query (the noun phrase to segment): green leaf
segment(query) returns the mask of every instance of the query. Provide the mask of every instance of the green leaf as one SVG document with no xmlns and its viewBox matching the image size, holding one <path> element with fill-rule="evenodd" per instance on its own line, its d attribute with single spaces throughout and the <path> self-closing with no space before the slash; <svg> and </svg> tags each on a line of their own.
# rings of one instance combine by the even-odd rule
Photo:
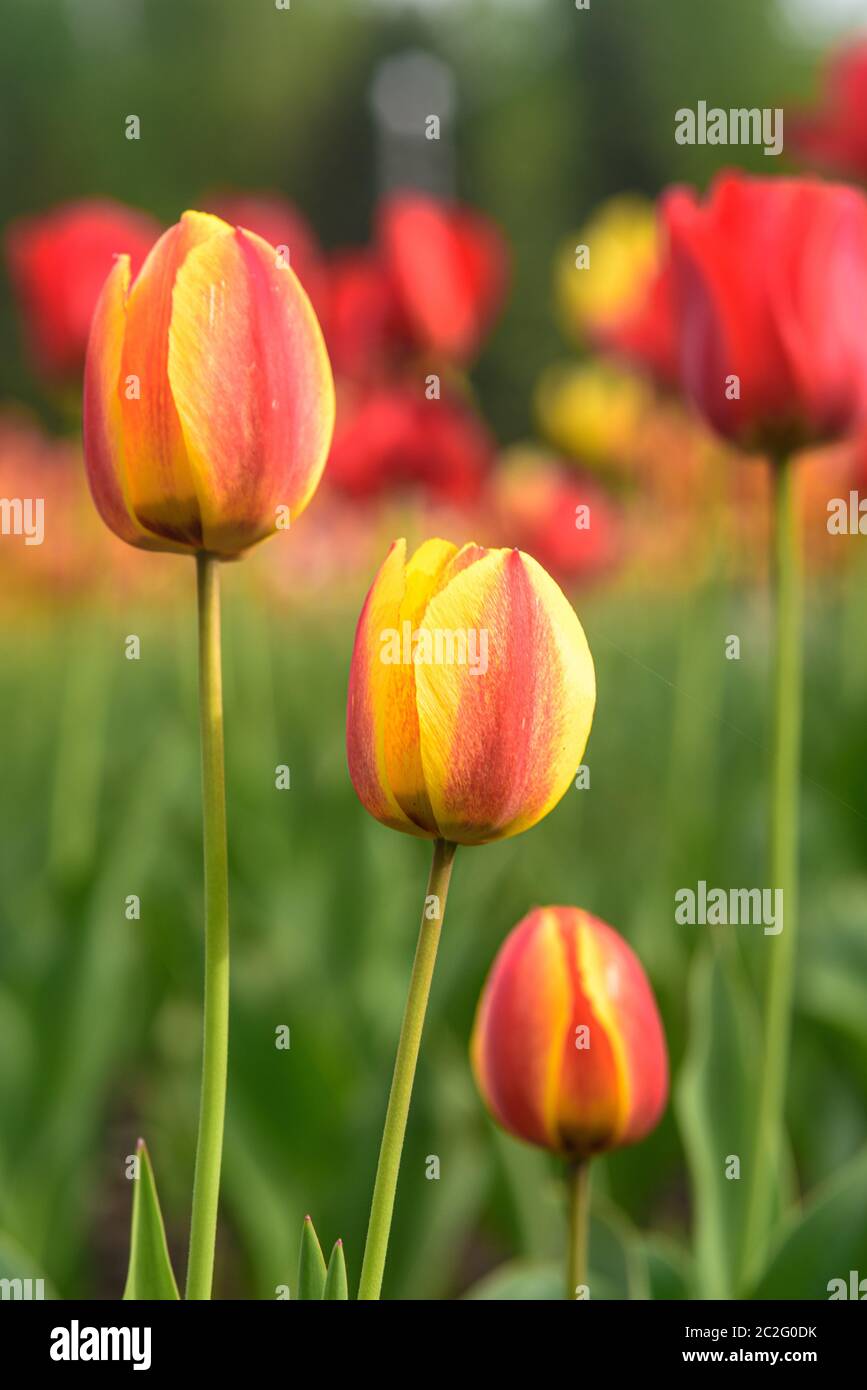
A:
<svg viewBox="0 0 867 1390">
<path fill-rule="evenodd" d="M 562 1300 L 564 1296 L 564 1276 L 562 1266 L 558 1263 L 515 1260 L 501 1266 L 472 1286 L 463 1296 L 466 1300 L 500 1301 L 545 1301 Z"/>
<path fill-rule="evenodd" d="M 145 1143 L 141 1138 L 137 1144 L 138 1169 L 133 1201 L 130 1254 L 129 1265 L 123 1299 L 127 1301 L 153 1300 L 166 1301 L 179 1300 L 179 1293 L 172 1269 L 152 1165 Z"/>
<path fill-rule="evenodd" d="M 842 1279 L 849 1297 L 850 1270 L 858 1271 L 858 1278 L 867 1277 L 867 1152 L 867 1147 L 812 1196 L 803 1212 L 794 1213 L 785 1224 L 764 1273 L 751 1295 L 758 1299 L 827 1299 L 831 1290 L 827 1287 L 833 1279 Z"/>
<path fill-rule="evenodd" d="M 463 1294 L 463 1299 L 477 1301 L 565 1301 L 565 1276 L 562 1262 L 544 1262 L 520 1259 L 508 1262 L 485 1276 Z M 591 1272 L 590 1280 L 591 1300 L 619 1300 L 622 1296 L 620 1290 L 602 1275 Z"/>
<path fill-rule="evenodd" d="M 591 1301 L 612 1301 L 645 1299 L 648 1295 L 648 1279 L 643 1242 L 622 1212 L 603 1196 L 596 1198 L 592 1212 L 589 1241 L 590 1271 L 588 1282 Z M 493 1301 L 565 1301 L 566 1262 L 564 1250 L 562 1258 L 551 1262 L 523 1258 L 509 1261 L 482 1278 L 462 1296 L 467 1299 Z"/>
<path fill-rule="evenodd" d="M 553 1252 L 558 1251 L 563 1240 L 565 1195 L 561 1180 L 552 1180 L 554 1166 L 548 1153 L 515 1140 L 491 1121 L 489 1125 L 489 1141 L 496 1155 L 514 1209 L 517 1225 L 516 1248 L 529 1260 L 539 1262 L 547 1260 Z"/>
<path fill-rule="evenodd" d="M 799 997 L 801 1007 L 863 1051 L 865 1044 L 864 1020 L 867 1015 L 867 892 L 862 878 L 829 885 L 822 883 L 820 891 L 821 914 L 827 928 L 820 934 L 805 933 L 803 944 L 803 966 L 799 979 Z"/>
<path fill-rule="evenodd" d="M 714 1299 L 733 1298 L 740 1267 L 749 1175 L 748 1171 L 757 1101 L 756 1088 L 760 1053 L 758 1029 L 746 983 L 736 972 L 734 960 L 724 959 L 722 951 L 710 949 L 697 952 L 688 985 L 690 1040 L 674 1098 L 690 1172 L 693 1209 L 693 1241 L 698 1297 Z M 740 1160 L 740 1178 L 726 1176 L 727 1163 L 732 1156 Z"/>
<path fill-rule="evenodd" d="M 348 1285 L 345 1258 L 342 1240 L 338 1240 L 333 1247 L 328 1267 L 324 1290 L 322 1298 L 327 1301 L 348 1301 Z"/>
<path fill-rule="evenodd" d="M 644 1246 L 650 1293 L 652 1301 L 665 1300 L 690 1300 L 693 1296 L 692 1288 L 693 1276 L 688 1254 L 674 1241 L 664 1236 L 651 1235 L 645 1239 Z"/>
<path fill-rule="evenodd" d="M 45 1276 L 43 1270 L 37 1262 L 20 1244 L 15 1238 L 4 1232 L 0 1232 L 0 1278 L 11 1281 L 23 1281 L 19 1297 L 33 1299 L 57 1299 L 57 1293 Z"/>
<path fill-rule="evenodd" d="M 640 1236 L 625 1214 L 603 1194 L 597 1193 L 591 1200 L 591 1213 L 589 1243 L 590 1276 L 588 1281 L 591 1299 L 642 1300 L 648 1298 L 649 1288 L 644 1246 Z"/>
<path fill-rule="evenodd" d="M 302 1300 L 322 1300 L 325 1288 L 327 1273 L 324 1257 L 310 1216 L 307 1215 L 303 1225 L 299 1262 L 297 1299 Z"/>
</svg>

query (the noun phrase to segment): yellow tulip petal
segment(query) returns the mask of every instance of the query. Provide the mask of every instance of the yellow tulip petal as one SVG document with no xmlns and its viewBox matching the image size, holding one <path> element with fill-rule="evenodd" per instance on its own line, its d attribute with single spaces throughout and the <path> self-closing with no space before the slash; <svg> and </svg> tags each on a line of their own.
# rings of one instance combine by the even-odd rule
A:
<svg viewBox="0 0 867 1390">
<path fill-rule="evenodd" d="M 369 591 L 358 624 L 351 664 L 347 716 L 347 752 L 350 775 L 359 798 L 370 813 L 386 825 L 416 835 L 429 835 L 405 813 L 392 790 L 388 769 L 389 762 L 397 759 L 397 743 L 401 736 L 409 740 L 414 715 L 396 703 L 395 694 L 401 687 L 395 676 L 395 662 L 382 659 L 392 634 L 400 641 L 400 610 L 406 594 L 405 564 L 406 542 L 402 539 L 394 542 Z"/>
<path fill-rule="evenodd" d="M 215 236 L 231 234 L 231 229 L 221 220 L 205 214 L 188 212 L 159 239 L 147 258 L 127 300 L 127 324 L 122 355 L 120 390 L 129 502 L 142 525 L 163 538 L 197 548 L 202 544 L 200 506 L 195 481 L 169 383 L 168 368 L 169 335 L 174 285 L 180 265 L 195 246 Z"/>
<path fill-rule="evenodd" d="M 430 649 L 442 657 L 415 667 L 421 754 L 427 791 L 439 831 L 446 838 L 462 843 L 482 843 L 512 835 L 533 825 L 558 803 L 575 775 L 589 735 L 595 701 L 595 676 L 587 641 L 576 614 L 558 586 L 536 561 L 519 551 L 496 550 L 464 568 L 430 601 L 421 628 L 429 632 Z"/>
<path fill-rule="evenodd" d="M 392 676 L 387 700 L 390 713 L 386 727 L 386 771 L 391 788 L 405 815 L 432 834 L 437 830 L 425 784 L 420 750 L 415 685 L 415 663 L 410 659 L 414 651 L 414 636 L 423 617 L 431 595 L 436 592 L 443 573 L 458 550 L 454 543 L 432 538 L 416 550 L 406 565 L 404 598 L 401 602 L 398 623 L 402 660 L 385 668 Z"/>
</svg>

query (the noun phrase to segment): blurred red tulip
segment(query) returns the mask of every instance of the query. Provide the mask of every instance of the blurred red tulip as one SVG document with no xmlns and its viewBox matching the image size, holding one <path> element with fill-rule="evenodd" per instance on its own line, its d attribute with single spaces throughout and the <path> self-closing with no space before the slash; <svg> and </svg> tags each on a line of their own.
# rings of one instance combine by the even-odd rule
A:
<svg viewBox="0 0 867 1390">
<path fill-rule="evenodd" d="M 663 219 L 668 232 L 682 385 L 704 416 L 720 434 L 748 448 L 782 451 L 850 432 L 864 412 L 867 372 L 867 202 L 855 189 L 808 179 L 761 179 L 730 172 L 716 180 L 704 204 L 690 191 L 675 188 L 664 200 Z"/>
<path fill-rule="evenodd" d="M 378 216 L 378 237 L 404 313 L 421 348 L 438 353 L 463 364 L 474 357 L 504 298 L 508 271 L 508 255 L 504 240 L 494 224 L 476 211 L 409 191 L 391 196 L 382 202 Z"/>
<path fill-rule="evenodd" d="M 83 368 L 92 315 L 115 255 L 128 254 L 133 275 L 137 272 L 161 230 L 154 220 L 117 202 L 93 199 L 62 205 L 42 214 L 19 219 L 10 226 L 6 235 L 6 252 L 12 284 L 22 312 L 26 336 L 37 370 L 53 381 L 75 378 Z"/>
<path fill-rule="evenodd" d="M 321 319 L 338 384 L 338 418 L 329 467 L 329 481 L 348 497 L 378 497 L 390 491 L 419 490 L 428 501 L 462 508 L 476 499 L 494 458 L 494 443 L 478 414 L 447 384 L 440 383 L 438 400 L 426 398 L 424 354 L 439 354 L 447 365 L 465 362 L 477 350 L 499 302 L 505 281 L 505 249 L 494 227 L 475 213 L 414 194 L 400 194 L 383 201 L 378 214 L 378 243 L 370 248 L 340 252 L 328 258 Z"/>
<path fill-rule="evenodd" d="M 328 479 L 344 491 L 358 497 L 375 496 L 392 489 L 419 487 L 435 500 L 460 504 L 474 501 L 493 460 L 494 444 L 481 419 L 458 399 L 445 395 L 439 400 L 428 400 L 415 388 L 396 383 L 367 390 L 344 386 L 339 398 L 337 426 L 328 468 Z"/>
<path fill-rule="evenodd" d="M 203 208 L 231 225 L 252 231 L 278 250 L 285 248 L 284 256 L 305 289 L 318 315 L 322 318 L 326 285 L 326 277 L 323 254 L 315 235 L 305 217 L 290 201 L 278 194 L 270 192 L 226 192 L 216 192 L 203 200 Z"/>
<path fill-rule="evenodd" d="M 867 181 L 867 39 L 854 44 L 847 45 L 833 54 L 826 68 L 821 104 L 815 112 L 803 115 L 793 122 L 794 146 L 807 161 L 814 161 L 852 177 Z"/>
<path fill-rule="evenodd" d="M 560 582 L 587 581 L 609 570 L 620 555 L 620 517 L 614 505 L 599 485 L 537 450 L 518 448 L 507 454 L 491 479 L 492 505 L 501 532 L 509 543 L 530 553 Z"/>
<path fill-rule="evenodd" d="M 330 354 L 335 371 L 358 380 L 369 380 L 387 371 L 401 354 L 405 355 L 411 344 L 408 326 L 402 314 L 393 284 L 381 259 L 373 252 L 361 250 L 340 252 L 331 259 L 328 270 L 328 292 L 324 326 Z"/>
</svg>

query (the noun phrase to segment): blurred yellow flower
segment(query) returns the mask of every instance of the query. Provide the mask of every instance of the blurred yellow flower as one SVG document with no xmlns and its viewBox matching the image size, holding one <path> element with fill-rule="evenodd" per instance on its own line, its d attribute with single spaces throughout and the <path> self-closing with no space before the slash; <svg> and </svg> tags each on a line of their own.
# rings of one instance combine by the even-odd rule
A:
<svg viewBox="0 0 867 1390">
<path fill-rule="evenodd" d="M 540 430 L 552 446 L 587 464 L 594 465 L 622 464 L 634 441 L 641 420 L 649 408 L 653 398 L 651 389 L 641 377 L 599 360 L 553 364 L 542 373 L 535 390 L 535 411 Z"/>
<path fill-rule="evenodd" d="M 557 257 L 555 272 L 555 286 L 558 305 L 569 333 L 581 340 L 601 334 L 633 309 L 654 273 L 658 263 L 658 237 L 655 208 L 651 202 L 635 195 L 619 195 L 601 204 L 581 230 L 570 238 Z"/>
</svg>

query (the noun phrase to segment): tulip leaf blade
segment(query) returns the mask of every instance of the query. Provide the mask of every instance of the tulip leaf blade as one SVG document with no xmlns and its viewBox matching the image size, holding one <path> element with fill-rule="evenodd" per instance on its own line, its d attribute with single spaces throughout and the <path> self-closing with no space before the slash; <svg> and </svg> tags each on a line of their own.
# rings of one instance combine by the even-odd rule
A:
<svg viewBox="0 0 867 1390">
<path fill-rule="evenodd" d="M 803 1210 L 796 1209 L 783 1224 L 764 1271 L 749 1296 L 758 1299 L 862 1299 L 867 1293 L 867 1282 L 861 1285 L 861 1276 L 867 1272 L 867 1152 L 866 1146 L 807 1200 Z"/>
<path fill-rule="evenodd" d="M 645 1239 L 644 1248 L 648 1276 L 649 1296 L 653 1301 L 690 1300 L 693 1296 L 693 1274 L 691 1261 L 688 1252 L 681 1248 L 676 1241 L 668 1237 L 652 1235 Z"/>
<path fill-rule="evenodd" d="M 519 1258 L 504 1263 L 486 1275 L 462 1295 L 463 1299 L 473 1301 L 551 1301 L 562 1300 L 564 1276 L 561 1262 Z"/>
<path fill-rule="evenodd" d="M 140 1139 L 137 1145 L 137 1172 L 133 1200 L 129 1263 L 123 1301 L 177 1301 L 180 1297 L 170 1259 L 152 1164 L 145 1142 Z"/>
<path fill-rule="evenodd" d="M 326 1301 L 348 1301 L 348 1283 L 344 1249 L 342 1240 L 338 1240 L 334 1245 L 328 1265 L 326 1280 L 322 1298 Z"/>
<path fill-rule="evenodd" d="M 298 1300 L 319 1301 L 323 1299 L 327 1275 L 326 1262 L 311 1218 L 308 1214 L 303 1223 L 298 1272 Z"/>
<path fill-rule="evenodd" d="M 694 1214 L 693 1256 L 698 1298 L 720 1299 L 733 1297 L 738 1289 L 745 1253 L 742 1247 L 748 1191 L 748 1165 L 751 1159 L 758 1095 L 758 1077 L 755 1059 L 761 1054 L 760 1027 L 749 990 L 734 955 L 714 945 L 695 954 L 687 987 L 690 1039 L 674 1095 L 675 1108 L 688 1163 Z M 790 1178 L 788 1150 L 784 1139 L 778 1175 L 774 1183 L 775 1203 L 774 1220 L 785 1205 Z"/>
</svg>

